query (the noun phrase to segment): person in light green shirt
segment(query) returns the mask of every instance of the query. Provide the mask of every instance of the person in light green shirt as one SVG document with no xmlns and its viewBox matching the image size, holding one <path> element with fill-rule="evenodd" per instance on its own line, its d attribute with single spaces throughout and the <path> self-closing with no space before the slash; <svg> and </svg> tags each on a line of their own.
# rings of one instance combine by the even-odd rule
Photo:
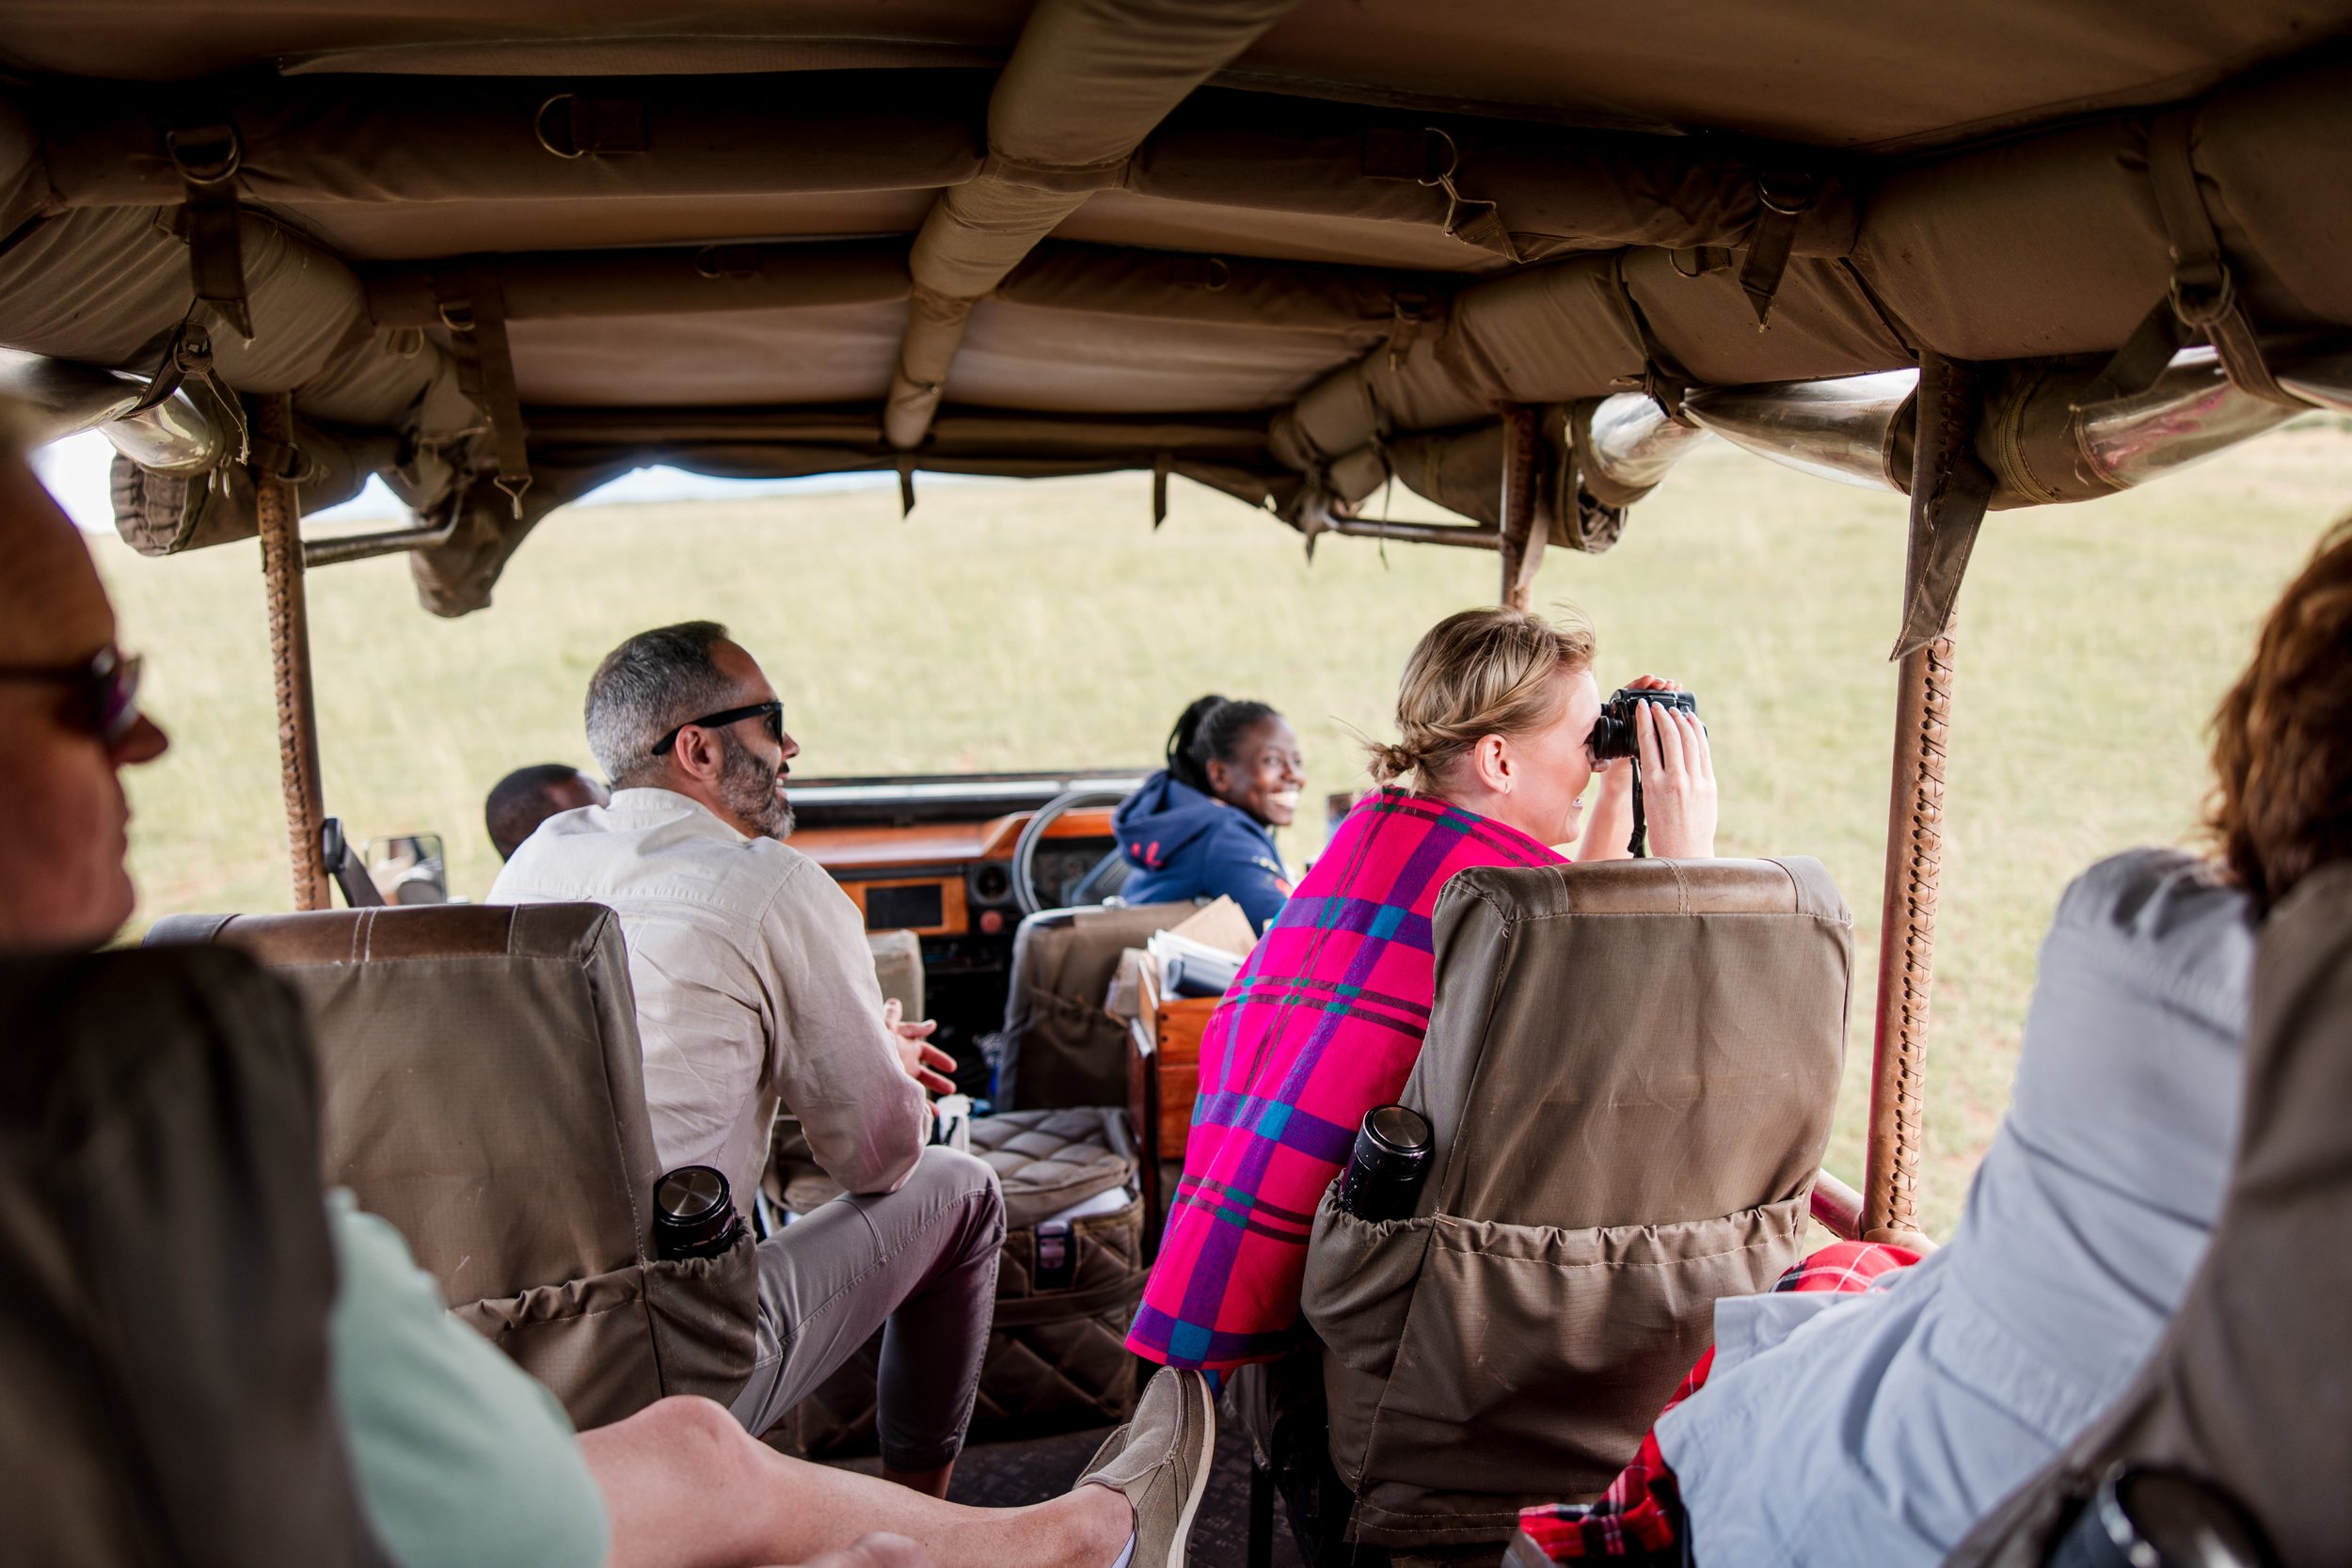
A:
<svg viewBox="0 0 2352 1568">
<path fill-rule="evenodd" d="M 342 1284 L 329 1323 L 335 1386 L 364 1504 L 380 1543 L 403 1568 L 598 1568 L 609 1555 L 612 1534 L 605 1504 L 563 1407 L 545 1387 L 470 1331 L 447 1317 L 436 1281 L 417 1267 L 400 1233 L 384 1219 L 358 1211 L 348 1190 L 326 1195 Z"/>
</svg>

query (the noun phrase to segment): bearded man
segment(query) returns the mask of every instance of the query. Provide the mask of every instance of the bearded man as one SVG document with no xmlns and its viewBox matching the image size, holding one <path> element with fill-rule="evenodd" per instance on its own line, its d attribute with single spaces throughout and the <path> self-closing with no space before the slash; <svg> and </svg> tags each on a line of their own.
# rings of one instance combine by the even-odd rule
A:
<svg viewBox="0 0 2352 1568">
<path fill-rule="evenodd" d="M 760 1242 L 759 1361 L 733 1413 L 754 1435 L 764 1432 L 887 1323 L 880 1377 L 879 1424 L 886 1476 L 942 1497 L 972 1411 L 992 1314 L 1004 1209 L 993 1171 L 979 1159 L 927 1145 L 931 1117 L 924 1089 L 946 1091 L 951 1059 L 882 997 L 857 907 L 820 866 L 785 843 L 793 822 L 783 784 L 799 747 L 783 727 L 781 700 L 755 660 L 714 622 L 691 622 L 635 635 L 601 660 L 584 707 L 588 745 L 614 788 L 611 802 L 555 816 L 521 846 L 491 889 L 490 903 L 594 902 L 617 911 L 629 955 L 654 1143 L 665 1169 L 699 1164 L 723 1173 L 740 1210 L 752 1212 L 780 1102 L 799 1117 L 812 1153 L 846 1194 Z"/>
</svg>

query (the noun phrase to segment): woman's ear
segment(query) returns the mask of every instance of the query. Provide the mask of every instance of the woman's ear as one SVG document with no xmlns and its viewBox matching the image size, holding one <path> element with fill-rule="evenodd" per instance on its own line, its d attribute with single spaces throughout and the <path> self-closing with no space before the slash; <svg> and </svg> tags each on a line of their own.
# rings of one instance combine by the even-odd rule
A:
<svg viewBox="0 0 2352 1568">
<path fill-rule="evenodd" d="M 1204 772 L 1210 795 L 1222 799 L 1232 784 L 1232 769 L 1223 759 L 1213 757 L 1206 763 Z"/>
<path fill-rule="evenodd" d="M 1480 737 L 1472 749 L 1470 758 L 1475 776 L 1483 787 L 1491 793 L 1509 794 L 1514 786 L 1511 750 L 1508 740 L 1499 735 L 1490 734 Z"/>
</svg>

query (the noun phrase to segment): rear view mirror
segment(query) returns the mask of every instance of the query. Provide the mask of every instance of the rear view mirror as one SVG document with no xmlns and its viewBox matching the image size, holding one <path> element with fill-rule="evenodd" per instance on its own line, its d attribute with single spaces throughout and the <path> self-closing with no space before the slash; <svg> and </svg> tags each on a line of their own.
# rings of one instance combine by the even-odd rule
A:
<svg viewBox="0 0 2352 1568">
<path fill-rule="evenodd" d="M 437 834 L 424 833 L 371 839 L 367 844 L 363 855 L 369 877 L 388 905 L 415 906 L 448 903 L 449 897 L 443 840 Z"/>
</svg>

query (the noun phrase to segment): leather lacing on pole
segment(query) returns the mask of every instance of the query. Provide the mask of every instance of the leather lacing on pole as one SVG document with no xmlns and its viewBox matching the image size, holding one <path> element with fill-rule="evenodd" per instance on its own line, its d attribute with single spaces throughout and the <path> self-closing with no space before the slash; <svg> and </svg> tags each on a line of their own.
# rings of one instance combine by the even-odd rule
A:
<svg viewBox="0 0 2352 1568">
<path fill-rule="evenodd" d="M 297 499 L 294 483 L 282 471 L 259 465 L 253 475 L 265 582 L 281 767 L 281 788 L 287 817 L 294 895 L 296 910 L 324 910 L 329 904 L 322 839 L 324 816 Z M 291 399 L 278 393 L 258 400 L 255 417 L 257 451 L 293 453 Z"/>
<path fill-rule="evenodd" d="M 1939 896 L 1943 803 L 1955 650 L 1948 628 L 1916 655 L 1915 690 L 1906 690 L 1905 724 L 1898 736 L 1897 828 L 1903 841 L 1890 848 L 1888 920 L 1881 941 L 1900 945 L 1882 958 L 1881 1030 L 1892 1033 L 1877 1053 L 1882 1071 L 1892 1071 L 1883 1129 L 1892 1145 L 1875 1190 L 1866 1195 L 1870 1229 L 1916 1230 L 1916 1173 L 1923 1149 L 1922 1117 L 1934 933 Z"/>
</svg>

